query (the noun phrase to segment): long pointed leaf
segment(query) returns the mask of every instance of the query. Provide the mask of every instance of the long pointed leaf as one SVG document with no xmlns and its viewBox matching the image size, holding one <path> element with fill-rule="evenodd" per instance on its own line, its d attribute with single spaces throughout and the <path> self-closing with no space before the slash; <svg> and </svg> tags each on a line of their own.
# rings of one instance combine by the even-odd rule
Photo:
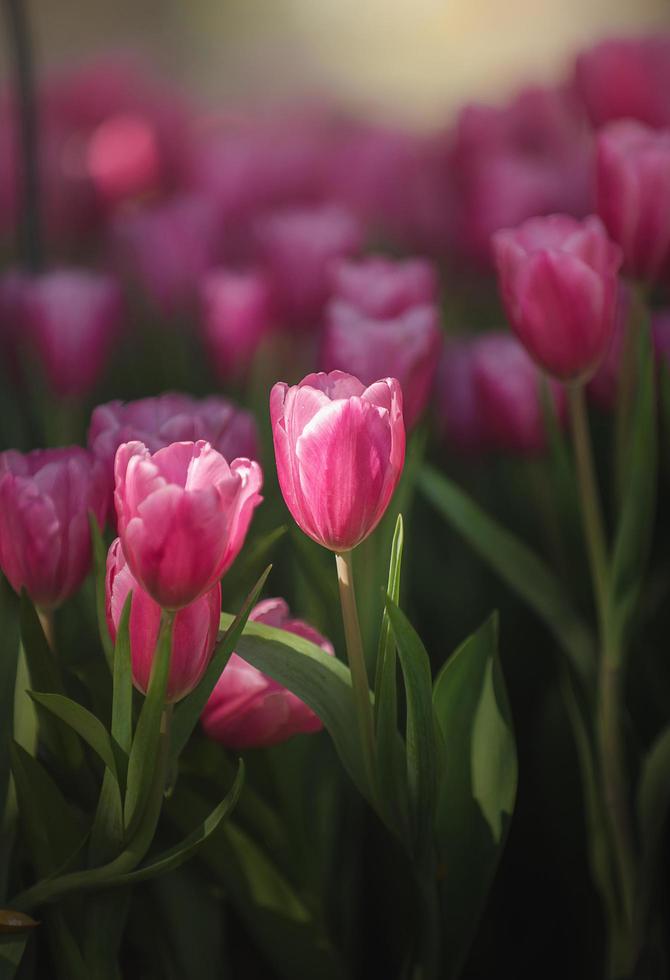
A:
<svg viewBox="0 0 670 980">
<path fill-rule="evenodd" d="M 108 732 L 98 718 L 80 704 L 62 695 L 49 693 L 31 691 L 29 693 L 34 702 L 75 731 L 94 751 L 116 777 L 116 761 L 111 740 Z"/>
<path fill-rule="evenodd" d="M 99 525 L 94 514 L 89 512 L 89 521 L 95 582 L 96 608 L 99 637 L 108 663 L 112 664 L 113 647 L 107 626 L 106 609 L 106 566 L 107 552 Z"/>
</svg>

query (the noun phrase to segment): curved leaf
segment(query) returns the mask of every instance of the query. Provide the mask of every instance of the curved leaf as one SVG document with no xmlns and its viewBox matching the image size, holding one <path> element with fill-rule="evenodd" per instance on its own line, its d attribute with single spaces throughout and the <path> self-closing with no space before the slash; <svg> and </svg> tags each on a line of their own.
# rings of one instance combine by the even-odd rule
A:
<svg viewBox="0 0 670 980">
<path fill-rule="evenodd" d="M 96 753 L 116 777 L 116 762 L 111 739 L 109 734 L 98 718 L 80 704 L 60 694 L 30 691 L 30 696 L 36 704 L 43 708 L 68 726 L 82 738 Z"/>
</svg>

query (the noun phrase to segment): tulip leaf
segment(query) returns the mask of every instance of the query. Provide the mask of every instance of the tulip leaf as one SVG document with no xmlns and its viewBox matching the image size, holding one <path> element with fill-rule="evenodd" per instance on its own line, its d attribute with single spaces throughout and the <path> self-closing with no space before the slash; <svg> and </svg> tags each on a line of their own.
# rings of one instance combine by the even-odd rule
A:
<svg viewBox="0 0 670 980">
<path fill-rule="evenodd" d="M 443 667 L 435 682 L 433 696 L 436 718 L 444 740 L 445 765 L 441 771 L 436 813 L 435 832 L 442 879 L 442 892 L 446 916 L 443 926 L 448 979 L 457 976 L 466 956 L 500 857 L 515 804 L 517 780 L 517 758 L 506 693 L 497 652 L 497 618 L 495 614 L 476 632 L 465 641 Z"/>
<path fill-rule="evenodd" d="M 655 370 L 650 330 L 640 329 L 637 338 L 637 382 L 632 409 L 621 509 L 614 543 L 611 572 L 611 603 L 620 637 L 626 629 L 638 598 L 646 566 L 654 525 L 657 475 L 657 414 L 655 384 Z"/>
<path fill-rule="evenodd" d="M 14 728 L 14 705 L 19 655 L 19 640 L 18 619 L 15 598 L 10 592 L 4 581 L 0 579 L 0 770 L 0 826 L 6 827 L 6 808 L 8 796 L 10 771 L 9 756 L 9 748 Z M 6 869 L 8 864 L 11 834 L 2 834 L 0 838 L 0 901 L 4 898 Z"/>
<path fill-rule="evenodd" d="M 140 714 L 129 757 L 126 792 L 124 806 L 124 824 L 130 838 L 141 819 L 150 794 L 154 777 L 161 734 L 161 721 L 165 707 L 170 665 L 174 618 L 168 619 L 164 613 L 153 662 L 148 690 Z"/>
<path fill-rule="evenodd" d="M 530 548 L 482 510 L 472 499 L 445 476 L 429 466 L 425 466 L 419 478 L 419 484 L 424 494 L 442 515 L 512 590 L 516 592 L 545 623 L 572 662 L 582 679 L 590 680 L 594 669 L 593 640 L 587 627 L 568 599 L 560 583 L 546 563 Z"/>
<path fill-rule="evenodd" d="M 95 588 L 97 621 L 100 640 L 108 663 L 112 663 L 113 648 L 107 625 L 106 602 L 106 570 L 107 552 L 100 527 L 93 512 L 89 511 L 89 522 L 95 582 Z"/>
<path fill-rule="evenodd" d="M 431 847 L 432 841 L 432 832 L 436 794 L 437 767 L 436 731 L 432 700 L 432 679 L 429 657 L 421 640 L 404 614 L 391 599 L 387 596 L 386 607 L 403 674 L 406 697 L 406 755 L 407 777 L 415 843 L 418 849 Z"/>
<path fill-rule="evenodd" d="M 663 833 L 670 809 L 670 725 L 658 736 L 644 757 L 637 795 L 637 809 L 639 832 L 642 848 L 642 874 L 644 885 L 644 896 L 649 900 L 654 878 L 657 873 L 659 851 L 663 838 Z"/>
<path fill-rule="evenodd" d="M 366 796 L 366 783 L 359 746 L 358 729 L 354 706 L 350 672 L 342 662 L 324 652 L 320 647 L 301 637 L 281 629 L 254 622 L 248 622 L 234 649 L 238 655 L 297 695 L 317 714 L 330 734 L 343 764 L 360 792 Z M 232 617 L 223 613 L 221 621 L 224 628 L 230 624 Z"/>
<path fill-rule="evenodd" d="M 111 730 L 112 739 L 125 758 L 121 776 L 125 779 L 127 765 L 126 760 L 130 753 L 132 742 L 132 700 L 133 694 L 130 640 L 130 620 L 133 594 L 130 590 L 124 603 L 118 626 L 113 655 L 113 684 Z"/>
<path fill-rule="evenodd" d="M 258 599 L 272 566 L 268 566 L 244 602 L 242 608 L 235 618 L 228 617 L 225 624 L 222 616 L 221 627 L 225 632 L 219 641 L 206 671 L 198 686 L 181 703 L 175 712 L 171 733 L 171 763 L 175 765 L 198 722 L 205 706 L 224 669 L 247 622 L 248 617 Z"/>
<path fill-rule="evenodd" d="M 20 618 L 21 638 L 31 682 L 32 689 L 65 695 L 65 688 L 58 660 L 49 646 L 36 611 L 27 593 L 23 591 L 21 595 L 20 608 Z M 56 759 L 65 761 L 68 768 L 75 771 L 80 770 L 84 762 L 83 751 L 78 737 L 71 730 L 57 726 L 51 718 L 45 716 L 40 727 L 40 735 Z"/>
<path fill-rule="evenodd" d="M 115 776 L 117 772 L 116 763 L 112 742 L 109 734 L 100 720 L 84 707 L 76 702 L 62 695 L 31 691 L 29 693 L 34 702 L 73 730 L 88 744 Z"/>
</svg>

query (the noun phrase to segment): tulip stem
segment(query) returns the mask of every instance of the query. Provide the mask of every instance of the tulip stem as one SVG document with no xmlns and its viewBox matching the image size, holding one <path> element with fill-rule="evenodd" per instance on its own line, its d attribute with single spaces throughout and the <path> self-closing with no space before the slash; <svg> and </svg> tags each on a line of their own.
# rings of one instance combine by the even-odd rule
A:
<svg viewBox="0 0 670 980">
<path fill-rule="evenodd" d="M 375 742 L 373 718 L 368 679 L 354 587 L 352 551 L 336 555 L 336 562 L 342 612 L 347 650 L 364 759 L 366 774 L 371 793 L 376 798 Z"/>
<path fill-rule="evenodd" d="M 20 226 L 19 231 L 20 253 L 23 258 L 23 265 L 29 272 L 38 272 L 43 266 L 43 256 L 40 211 L 40 198 L 37 101 L 35 89 L 30 32 L 25 0 L 5 0 L 7 28 L 14 68 L 18 144 L 21 149 L 21 162 L 16 169 L 22 176 L 19 196 L 22 203 L 19 213 Z"/>
<path fill-rule="evenodd" d="M 597 611 L 601 649 L 597 682 L 597 703 L 596 728 L 605 808 L 608 815 L 614 859 L 619 885 L 618 901 L 623 920 L 615 928 L 616 935 L 610 937 L 617 962 L 609 964 L 614 976 L 624 975 L 624 970 L 630 968 L 635 885 L 635 861 L 628 808 L 622 734 L 621 647 L 613 621 L 610 598 L 609 565 L 604 527 L 596 479 L 583 385 L 575 385 L 568 388 L 568 395 L 583 523 Z"/>
</svg>

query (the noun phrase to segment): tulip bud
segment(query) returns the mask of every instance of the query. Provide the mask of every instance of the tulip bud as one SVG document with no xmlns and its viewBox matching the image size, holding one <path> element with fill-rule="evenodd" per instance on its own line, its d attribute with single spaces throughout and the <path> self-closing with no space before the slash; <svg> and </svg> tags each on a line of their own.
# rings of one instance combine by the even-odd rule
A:
<svg viewBox="0 0 670 980">
<path fill-rule="evenodd" d="M 147 692 L 161 624 L 161 608 L 136 581 L 125 559 L 120 539 L 116 538 L 109 549 L 106 568 L 106 614 L 109 633 L 114 643 L 127 596 L 132 591 L 132 601 L 129 628 L 132 671 L 134 684 L 143 693 Z M 221 610 L 221 587 L 219 581 L 210 590 L 175 614 L 170 665 L 167 688 L 167 702 L 175 702 L 189 694 L 199 683 L 210 661 L 216 644 Z"/>
<path fill-rule="evenodd" d="M 564 380 L 588 377 L 594 372 L 606 353 L 614 326 L 617 290 L 617 274 L 621 261 L 620 248 L 609 241 L 599 218 L 590 217 L 581 222 L 562 214 L 528 220 L 518 228 L 498 231 L 492 240 L 502 297 L 511 326 L 532 357 L 548 372 Z"/>
<path fill-rule="evenodd" d="M 102 372 L 114 338 L 120 327 L 122 311 L 121 293 L 114 278 L 80 269 L 62 269 L 41 276 L 25 283 L 23 301 L 24 320 L 29 337 L 33 342 L 49 383 L 54 391 L 61 396 L 81 397 L 92 389 Z"/>
<path fill-rule="evenodd" d="M 233 653 L 206 705 L 202 715 L 202 726 L 209 737 L 231 748 L 239 749 L 270 746 L 280 743 L 296 734 L 317 732 L 323 727 L 320 719 L 294 694 Z M 250 613 L 249 620 L 278 628 L 305 638 L 332 656 L 334 652 L 331 643 L 307 623 L 291 618 L 288 606 L 282 598 L 263 600 Z"/>
<path fill-rule="evenodd" d="M 623 252 L 625 272 L 646 281 L 654 281 L 670 272 L 670 224 L 666 218 L 670 213 L 670 129 L 656 131 L 634 121 L 625 120 L 608 124 L 597 136 L 597 195 L 598 211 L 612 239 L 620 245 Z"/>
<path fill-rule="evenodd" d="M 123 443 L 117 451 L 115 463 L 115 498 L 119 535 L 127 562 L 135 578 L 162 608 L 177 609 L 187 605 L 212 588 L 232 563 L 242 547 L 255 508 L 261 501 L 262 472 L 258 463 L 242 458 L 229 463 L 205 441 L 174 443 L 152 455 L 142 442 Z"/>
<path fill-rule="evenodd" d="M 339 371 L 308 375 L 299 385 L 291 387 L 281 382 L 274 385 L 270 398 L 270 411 L 279 484 L 289 511 L 304 532 L 323 546 L 338 553 L 351 550 L 371 533 L 382 518 L 401 475 L 405 451 L 405 431 L 402 412 L 402 392 L 397 379 L 385 378 L 366 388 L 357 378 Z"/>
<path fill-rule="evenodd" d="M 534 455 L 546 449 L 546 437 L 541 395 L 542 374 L 518 341 L 508 333 L 490 333 L 477 338 L 472 348 L 472 377 L 475 396 L 479 409 L 484 441 L 490 449 L 523 455 Z M 549 388 L 558 418 L 562 420 L 565 410 L 565 397 L 563 387 L 553 380 L 548 380 Z"/>
<path fill-rule="evenodd" d="M 35 604 L 44 609 L 55 608 L 77 591 L 89 570 L 91 558 L 89 511 L 93 512 L 99 525 L 103 525 L 107 499 L 103 466 L 79 446 L 35 451 L 25 455 L 13 450 L 0 453 L 0 567 L 17 593 L 24 587 Z"/>
<path fill-rule="evenodd" d="M 211 357 L 215 372 L 222 381 L 243 377 L 247 372 L 255 354 L 270 325 L 271 319 L 270 291 L 265 280 L 260 274 L 252 272 L 242 273 L 220 269 L 206 275 L 200 286 L 203 336 Z"/>
</svg>

